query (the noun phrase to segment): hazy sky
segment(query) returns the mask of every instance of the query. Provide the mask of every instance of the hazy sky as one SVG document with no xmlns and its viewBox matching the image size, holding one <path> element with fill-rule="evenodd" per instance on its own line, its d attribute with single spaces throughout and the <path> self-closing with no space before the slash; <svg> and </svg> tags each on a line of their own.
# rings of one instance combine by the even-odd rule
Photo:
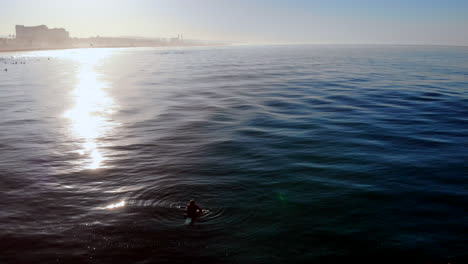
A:
<svg viewBox="0 0 468 264">
<path fill-rule="evenodd" d="M 185 38 L 256 43 L 359 43 L 424 44 L 468 45 L 468 0 L 0 0 L 0 35 L 14 34 L 14 24 L 33 25 L 45 24 L 51 27 L 65 27 L 74 37 L 103 36 L 133 36 L 166 37 L 184 34 Z"/>
</svg>

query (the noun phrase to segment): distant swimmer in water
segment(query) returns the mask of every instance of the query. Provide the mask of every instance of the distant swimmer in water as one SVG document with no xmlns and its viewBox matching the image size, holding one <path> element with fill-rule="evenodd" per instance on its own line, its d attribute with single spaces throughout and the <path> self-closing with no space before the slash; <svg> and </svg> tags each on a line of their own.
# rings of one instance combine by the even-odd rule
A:
<svg viewBox="0 0 468 264">
<path fill-rule="evenodd" d="M 198 216 L 202 213 L 202 208 L 200 208 L 197 204 L 196 205 L 194 200 L 191 200 L 189 204 L 187 206 L 187 216 L 185 217 L 191 218 L 191 222 L 189 223 L 193 223 Z"/>
</svg>

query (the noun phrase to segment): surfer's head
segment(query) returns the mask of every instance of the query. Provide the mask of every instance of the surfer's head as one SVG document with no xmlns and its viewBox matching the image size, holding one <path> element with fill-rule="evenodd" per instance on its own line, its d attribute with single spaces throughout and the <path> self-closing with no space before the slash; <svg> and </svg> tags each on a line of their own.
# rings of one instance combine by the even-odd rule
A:
<svg viewBox="0 0 468 264">
<path fill-rule="evenodd" d="M 194 205 L 195 204 L 195 200 L 190 200 L 190 205 Z"/>
</svg>

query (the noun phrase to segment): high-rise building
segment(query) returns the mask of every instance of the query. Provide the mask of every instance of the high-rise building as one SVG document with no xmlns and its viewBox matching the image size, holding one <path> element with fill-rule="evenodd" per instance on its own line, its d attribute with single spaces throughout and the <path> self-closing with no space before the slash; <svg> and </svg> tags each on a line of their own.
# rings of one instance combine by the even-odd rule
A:
<svg viewBox="0 0 468 264">
<path fill-rule="evenodd" d="M 16 25 L 16 40 L 22 43 L 27 44 L 59 44 L 64 42 L 69 39 L 69 32 L 62 28 L 57 28 L 49 29 L 47 26 L 43 25 L 30 27 L 26 27 L 22 25 Z"/>
</svg>

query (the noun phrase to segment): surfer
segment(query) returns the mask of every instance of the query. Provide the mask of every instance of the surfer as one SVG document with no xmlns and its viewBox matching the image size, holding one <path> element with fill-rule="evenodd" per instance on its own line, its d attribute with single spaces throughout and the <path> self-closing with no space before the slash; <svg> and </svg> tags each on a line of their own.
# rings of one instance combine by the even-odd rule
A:
<svg viewBox="0 0 468 264">
<path fill-rule="evenodd" d="M 202 213 L 202 208 L 199 207 L 195 202 L 195 200 L 190 200 L 189 204 L 187 206 L 187 217 L 190 218 L 191 218 L 191 223 L 193 223 L 196 218 Z"/>
</svg>

